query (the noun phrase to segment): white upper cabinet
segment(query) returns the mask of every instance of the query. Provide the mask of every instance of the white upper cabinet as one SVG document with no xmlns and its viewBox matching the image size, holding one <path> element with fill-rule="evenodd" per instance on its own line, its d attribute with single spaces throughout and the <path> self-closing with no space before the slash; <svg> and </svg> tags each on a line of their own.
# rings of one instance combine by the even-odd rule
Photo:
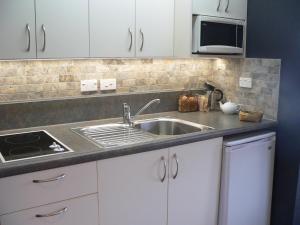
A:
<svg viewBox="0 0 300 225">
<path fill-rule="evenodd" d="M 135 57 L 135 0 L 90 0 L 90 51 L 91 57 Z"/>
<path fill-rule="evenodd" d="M 99 224 L 104 225 L 167 225 L 167 193 L 168 183 L 167 170 L 168 150 L 161 150 L 104 160 L 98 162 L 99 187 Z"/>
<path fill-rule="evenodd" d="M 17 59 L 34 58 L 36 57 L 35 36 L 35 17 L 34 0 L 1 0 L 0 3 L 0 59 Z"/>
<path fill-rule="evenodd" d="M 219 192 L 220 182 L 222 147 L 222 138 L 218 138 L 205 141 L 170 148 L 169 163 L 169 186 L 168 209 L 168 225 L 181 225 L 185 224 L 192 225 L 197 225 L 201 224 L 206 225 L 216 225 L 218 216 Z"/>
<path fill-rule="evenodd" d="M 228 4 L 227 13 L 225 10 L 225 14 L 228 15 L 229 18 L 241 19 L 246 20 L 247 18 L 247 0 L 228 0 Z M 226 6 L 227 8 L 227 5 Z M 225 9 L 226 11 L 226 8 Z"/>
<path fill-rule="evenodd" d="M 136 0 L 136 40 L 137 44 L 136 49 L 136 56 L 143 57 L 168 57 L 173 56 L 174 30 L 174 0 Z"/>
<path fill-rule="evenodd" d="M 193 14 L 204 15 L 220 17 L 238 19 L 246 20 L 247 18 L 247 0 L 193 0 Z"/>
<path fill-rule="evenodd" d="M 37 49 L 37 58 L 68 58 L 72 57 L 76 58 L 81 57 L 89 57 L 89 41 L 88 0 L 36 0 L 36 15 Z"/>
</svg>

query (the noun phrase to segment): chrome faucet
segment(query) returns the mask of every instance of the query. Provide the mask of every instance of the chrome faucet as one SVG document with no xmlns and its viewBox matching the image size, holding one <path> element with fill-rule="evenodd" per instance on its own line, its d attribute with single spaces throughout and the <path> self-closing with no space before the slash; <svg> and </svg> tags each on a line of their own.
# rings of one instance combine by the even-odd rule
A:
<svg viewBox="0 0 300 225">
<path fill-rule="evenodd" d="M 131 108 L 129 104 L 125 103 L 123 103 L 123 122 L 132 126 L 134 122 L 133 122 L 135 117 L 139 115 L 143 112 L 153 104 L 155 103 L 159 104 L 160 103 L 160 99 L 153 99 L 141 108 L 138 111 L 134 116 L 131 116 Z"/>
</svg>

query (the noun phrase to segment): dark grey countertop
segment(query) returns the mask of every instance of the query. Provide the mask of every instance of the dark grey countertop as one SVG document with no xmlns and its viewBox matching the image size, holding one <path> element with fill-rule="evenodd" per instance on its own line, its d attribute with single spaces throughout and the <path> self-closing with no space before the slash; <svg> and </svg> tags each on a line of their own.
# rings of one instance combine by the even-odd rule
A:
<svg viewBox="0 0 300 225">
<path fill-rule="evenodd" d="M 121 122 L 120 118 L 109 119 L 65 124 L 39 127 L 11 130 L 1 131 L 0 135 L 23 132 L 42 130 L 46 130 L 55 137 L 75 152 L 50 156 L 33 159 L 22 160 L 13 162 L 3 163 L 0 162 L 0 178 L 10 176 L 37 171 L 65 166 L 115 157 L 132 154 L 160 149 L 218 137 L 222 137 L 237 134 L 262 130 L 272 130 L 276 128 L 277 122 L 270 120 L 264 120 L 260 123 L 256 123 L 240 122 L 237 115 L 226 115 L 221 112 L 211 112 L 207 113 L 197 112 L 191 113 L 167 112 L 166 113 L 152 114 L 142 116 L 139 118 L 173 117 L 209 126 L 215 128 L 214 130 L 199 132 L 183 135 L 170 137 L 145 143 L 109 149 L 102 149 L 72 131 L 71 128 L 81 127 L 108 123 Z"/>
</svg>

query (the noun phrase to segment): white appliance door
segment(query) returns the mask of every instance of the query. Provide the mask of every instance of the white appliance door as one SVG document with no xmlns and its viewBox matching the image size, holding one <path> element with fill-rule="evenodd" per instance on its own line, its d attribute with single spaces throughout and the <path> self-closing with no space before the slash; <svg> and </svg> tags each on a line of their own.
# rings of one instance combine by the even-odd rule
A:
<svg viewBox="0 0 300 225">
<path fill-rule="evenodd" d="M 274 160 L 275 144 L 275 136 L 268 138 L 224 148 L 221 195 L 219 225 L 269 225 L 270 221 L 270 215 L 272 188 Z M 243 143 L 241 140 L 239 143 Z"/>
</svg>

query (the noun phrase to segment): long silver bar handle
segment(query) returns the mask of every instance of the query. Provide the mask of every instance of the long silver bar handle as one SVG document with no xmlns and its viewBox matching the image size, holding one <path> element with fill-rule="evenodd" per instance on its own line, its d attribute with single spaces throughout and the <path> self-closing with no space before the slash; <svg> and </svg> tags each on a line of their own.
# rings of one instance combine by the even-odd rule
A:
<svg viewBox="0 0 300 225">
<path fill-rule="evenodd" d="M 163 163 L 164 169 L 164 173 L 162 178 L 160 179 L 162 183 L 163 183 L 166 177 L 167 173 L 167 165 L 164 155 L 163 157 L 162 155 L 161 160 Z"/>
<path fill-rule="evenodd" d="M 144 34 L 142 30 L 143 29 L 140 29 L 140 33 L 141 35 L 142 41 L 140 49 L 140 51 L 142 51 L 144 46 Z"/>
<path fill-rule="evenodd" d="M 44 24 L 43 23 L 42 28 L 44 40 L 43 47 L 42 46 L 42 51 L 45 51 L 46 49 L 46 29 Z"/>
<path fill-rule="evenodd" d="M 28 37 L 28 43 L 26 51 L 29 52 L 31 47 L 31 32 L 29 24 L 26 24 L 26 28 Z"/>
<path fill-rule="evenodd" d="M 130 27 L 128 30 L 128 31 L 130 35 L 130 42 L 129 49 L 127 50 L 131 51 L 133 42 L 133 35 Z"/>
<path fill-rule="evenodd" d="M 173 157 L 174 161 L 175 159 L 176 165 L 176 171 L 174 175 L 173 174 L 173 179 L 176 179 L 178 175 L 179 167 L 179 163 L 178 158 L 176 154 L 174 154 Z"/>
<path fill-rule="evenodd" d="M 47 214 L 37 214 L 36 217 L 38 218 L 51 217 L 59 215 L 63 213 L 65 213 L 69 210 L 67 209 L 69 208 L 65 207 L 64 208 Z"/>
<path fill-rule="evenodd" d="M 39 180 L 34 180 L 31 182 L 36 183 L 45 183 L 49 182 L 58 181 L 64 179 L 66 176 L 66 174 L 63 174 L 59 175 L 59 176 L 47 179 Z"/>
<path fill-rule="evenodd" d="M 227 5 L 225 11 L 227 14 L 228 12 L 229 7 L 230 3 L 230 0 L 227 0 Z"/>
<path fill-rule="evenodd" d="M 221 0 L 219 0 L 217 8 L 218 13 L 219 12 L 221 4 Z"/>
</svg>

